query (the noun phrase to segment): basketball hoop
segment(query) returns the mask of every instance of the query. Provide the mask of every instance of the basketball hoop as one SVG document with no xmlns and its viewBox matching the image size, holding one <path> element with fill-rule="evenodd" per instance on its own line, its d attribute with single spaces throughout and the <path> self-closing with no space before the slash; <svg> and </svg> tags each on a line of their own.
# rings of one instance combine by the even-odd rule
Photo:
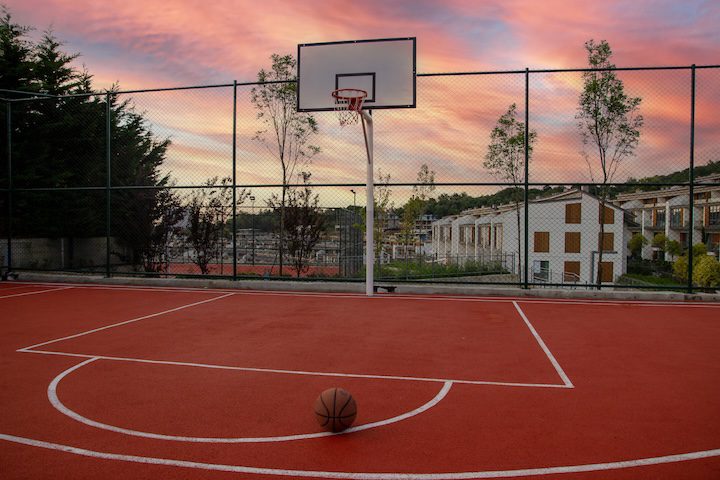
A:
<svg viewBox="0 0 720 480">
<path fill-rule="evenodd" d="M 357 123 L 364 101 L 367 96 L 367 92 L 363 90 L 346 88 L 333 91 L 332 94 L 335 100 L 335 109 L 341 126 Z"/>
</svg>

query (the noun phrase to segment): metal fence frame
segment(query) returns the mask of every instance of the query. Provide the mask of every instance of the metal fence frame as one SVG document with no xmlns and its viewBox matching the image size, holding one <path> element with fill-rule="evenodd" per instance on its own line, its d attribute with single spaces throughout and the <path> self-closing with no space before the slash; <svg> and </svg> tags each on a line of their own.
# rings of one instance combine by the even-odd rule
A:
<svg viewBox="0 0 720 480">
<path fill-rule="evenodd" d="M 59 191 L 101 191 L 105 193 L 106 233 L 106 248 L 105 277 L 112 276 L 110 256 L 112 207 L 111 201 L 113 192 L 132 189 L 198 189 L 207 187 L 200 185 L 183 185 L 170 187 L 112 185 L 111 96 L 139 93 L 207 89 L 232 87 L 233 95 L 232 151 L 233 239 L 233 271 L 231 276 L 224 276 L 236 280 L 241 277 L 237 271 L 237 189 L 249 187 L 253 188 L 268 187 L 276 188 L 303 186 L 296 184 L 251 184 L 245 185 L 237 183 L 237 101 L 238 87 L 294 82 L 277 81 L 267 82 L 243 82 L 233 81 L 232 83 L 164 88 L 95 92 L 60 96 L 0 89 L 0 102 L 5 104 L 7 153 L 6 164 L 8 182 L 6 187 L 0 187 L 0 194 L 7 194 L 8 236 L 6 250 L 7 270 L 13 270 L 13 227 L 12 223 L 13 195 L 20 192 Z M 12 140 L 12 106 L 19 103 L 47 99 L 82 97 L 105 96 L 106 110 L 105 152 L 106 170 L 106 181 L 104 186 L 54 188 L 50 187 L 18 188 L 13 185 Z M 459 187 L 467 186 L 480 187 L 522 187 L 524 192 L 523 206 L 528 213 L 529 198 L 528 194 L 530 187 L 562 186 L 568 183 L 530 182 L 529 154 L 530 106 L 531 80 L 533 74 L 546 73 L 579 73 L 597 71 L 667 71 L 674 70 L 687 71 L 691 95 L 688 107 L 690 114 L 688 157 L 689 176 L 686 182 L 676 183 L 591 183 L 571 182 L 574 186 L 589 187 L 598 185 L 615 186 L 656 187 L 687 186 L 689 190 L 689 212 L 688 233 L 691 246 L 694 226 L 695 145 L 696 72 L 700 69 L 720 69 L 720 65 L 692 65 L 688 66 L 648 67 L 630 67 L 606 69 L 533 69 L 498 71 L 479 71 L 432 73 L 418 73 L 417 77 L 440 77 L 494 75 L 518 75 L 524 77 L 525 105 L 525 160 L 524 179 L 523 183 L 491 182 L 437 182 L 434 186 Z M 465 284 L 479 283 L 484 284 L 511 285 L 529 288 L 533 286 L 552 287 L 568 287 L 617 288 L 615 284 L 607 285 L 547 282 L 537 284 L 529 280 L 529 215 L 525 214 L 524 223 L 524 259 L 522 280 L 518 282 L 461 282 Z M 697 290 L 692 281 L 693 269 L 693 249 L 688 247 L 688 278 L 684 289 L 690 293 Z M 622 285 L 622 288 L 665 290 L 678 290 L 678 286 L 642 285 Z M 365 187 L 364 182 L 312 184 L 315 187 Z M 400 182 L 388 182 L 387 186 L 414 186 L 416 183 Z M 704 186 L 720 186 L 720 183 L 703 183 Z M 458 283 L 443 279 L 435 280 L 444 283 Z M 18 96 L 22 98 L 1 98 L 9 95 Z M 142 272 L 141 275 L 152 275 L 152 272 Z M 397 282 L 413 280 L 392 279 Z M 352 279 L 340 279 L 340 281 L 356 281 Z M 170 275 L 166 273 L 155 273 L 162 276 Z M 121 275 L 133 275 L 131 271 Z"/>
</svg>

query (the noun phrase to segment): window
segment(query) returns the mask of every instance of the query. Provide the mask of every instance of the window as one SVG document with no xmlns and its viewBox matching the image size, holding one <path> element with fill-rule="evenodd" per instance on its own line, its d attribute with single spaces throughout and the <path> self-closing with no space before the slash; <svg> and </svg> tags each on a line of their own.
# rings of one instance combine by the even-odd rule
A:
<svg viewBox="0 0 720 480">
<path fill-rule="evenodd" d="M 460 243 L 464 243 L 465 239 L 465 228 L 464 226 L 460 226 L 459 231 L 459 241 Z"/>
<path fill-rule="evenodd" d="M 684 227 L 684 209 L 677 207 L 671 209 L 671 227 Z"/>
<path fill-rule="evenodd" d="M 563 282 L 578 282 L 580 274 L 580 261 L 566 261 L 564 263 Z"/>
<path fill-rule="evenodd" d="M 534 232 L 534 252 L 541 253 L 545 252 L 549 252 L 549 232 Z"/>
<path fill-rule="evenodd" d="M 599 205 L 599 217 L 604 224 L 614 224 L 614 213 L 615 213 L 613 208 L 605 206 L 604 209 L 604 215 L 602 215 L 602 205 Z"/>
<path fill-rule="evenodd" d="M 542 261 L 535 260 L 533 263 L 533 281 L 547 282 L 549 279 L 549 261 Z"/>
<path fill-rule="evenodd" d="M 600 275 L 602 283 L 612 283 L 614 278 L 613 269 L 613 262 L 609 261 L 605 262 L 600 262 Z"/>
<path fill-rule="evenodd" d="M 708 225 L 720 225 L 720 205 L 712 205 L 708 207 L 709 212 Z"/>
<path fill-rule="evenodd" d="M 711 193 L 709 192 L 703 192 L 699 193 L 695 193 L 694 195 L 694 199 L 697 200 L 706 200 L 710 199 L 711 195 Z"/>
<path fill-rule="evenodd" d="M 602 252 L 610 252 L 614 251 L 614 232 L 605 232 L 602 234 L 602 238 L 599 244 L 599 248 L 602 248 Z"/>
<path fill-rule="evenodd" d="M 658 228 L 663 228 L 665 227 L 666 217 L 666 213 L 665 209 L 657 209 L 653 211 L 653 226 L 654 226 Z"/>
<path fill-rule="evenodd" d="M 581 203 L 575 203 L 573 204 L 566 204 L 565 209 L 565 224 L 581 224 Z"/>
<path fill-rule="evenodd" d="M 651 199 L 644 199 L 643 202 L 644 205 L 651 205 L 657 203 L 657 199 L 653 198 Z"/>
<path fill-rule="evenodd" d="M 501 250 L 502 248 L 503 234 L 503 227 L 500 223 L 500 225 L 495 225 L 494 227 L 495 231 L 494 238 L 494 243 L 493 247 L 497 250 Z"/>
<path fill-rule="evenodd" d="M 565 253 L 580 253 L 581 249 L 581 232 L 565 232 Z"/>
</svg>

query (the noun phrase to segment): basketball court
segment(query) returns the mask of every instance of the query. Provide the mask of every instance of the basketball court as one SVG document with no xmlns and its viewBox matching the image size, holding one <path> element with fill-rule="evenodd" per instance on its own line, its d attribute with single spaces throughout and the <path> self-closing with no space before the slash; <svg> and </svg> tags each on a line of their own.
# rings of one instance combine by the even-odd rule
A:
<svg viewBox="0 0 720 480">
<path fill-rule="evenodd" d="M 4 410 L 0 426 L 0 449 L 6 478 L 38 477 L 49 471 L 62 478 L 96 478 L 100 475 L 128 478 L 226 478 L 230 475 L 367 479 L 526 478 L 712 478 L 720 472 L 720 427 L 716 419 L 720 395 L 719 304 L 629 302 L 504 298 L 294 293 L 5 282 L 0 284 L 2 399 Z M 313 416 L 312 405 L 320 391 L 337 385 L 351 392 L 359 404 L 355 427 L 340 434 L 324 433 Z"/>
</svg>

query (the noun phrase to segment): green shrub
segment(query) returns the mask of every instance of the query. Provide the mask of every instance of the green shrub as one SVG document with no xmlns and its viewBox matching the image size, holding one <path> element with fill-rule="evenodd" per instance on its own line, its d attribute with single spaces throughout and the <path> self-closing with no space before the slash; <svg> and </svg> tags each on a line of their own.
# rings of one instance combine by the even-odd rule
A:
<svg viewBox="0 0 720 480">
<path fill-rule="evenodd" d="M 666 251 L 670 256 L 674 258 L 682 254 L 682 250 L 681 246 L 679 242 L 675 240 L 669 240 L 666 244 Z"/>
<path fill-rule="evenodd" d="M 713 257 L 708 255 L 704 255 L 695 263 L 694 261 L 693 272 L 693 282 L 698 285 L 705 288 L 712 287 L 716 287 L 720 286 L 720 262 Z"/>
<path fill-rule="evenodd" d="M 657 233 L 653 238 L 651 244 L 651 246 L 655 247 L 663 251 L 667 250 L 666 249 L 666 245 L 668 241 L 668 239 L 666 235 L 661 233 Z"/>
<path fill-rule="evenodd" d="M 688 260 L 687 256 L 683 255 L 683 256 L 678 257 L 675 261 L 673 265 L 673 274 L 675 278 L 681 281 L 687 281 L 688 277 Z"/>
<path fill-rule="evenodd" d="M 640 257 L 642 248 L 648 244 L 648 239 L 639 233 L 635 233 L 628 242 L 628 247 L 633 257 Z"/>
</svg>

